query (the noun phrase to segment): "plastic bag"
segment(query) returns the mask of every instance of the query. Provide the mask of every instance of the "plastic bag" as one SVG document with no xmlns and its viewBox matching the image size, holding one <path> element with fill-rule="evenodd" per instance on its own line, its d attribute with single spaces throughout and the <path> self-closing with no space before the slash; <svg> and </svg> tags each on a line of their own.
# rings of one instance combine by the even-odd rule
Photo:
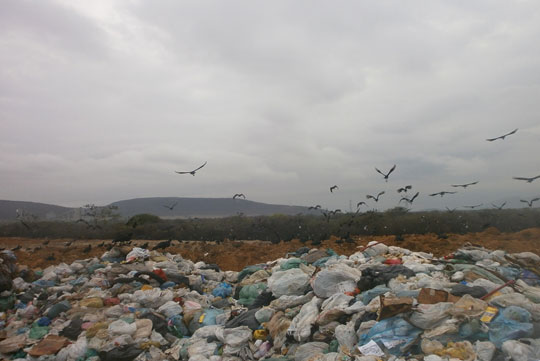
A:
<svg viewBox="0 0 540 361">
<path fill-rule="evenodd" d="M 414 326 L 400 317 L 393 317 L 381 321 L 375 324 L 368 333 L 363 335 L 360 339 L 359 346 L 367 344 L 370 340 L 384 345 L 392 355 L 401 355 L 416 339 L 422 332 L 422 330 Z"/>
<path fill-rule="evenodd" d="M 312 283 L 313 290 L 316 296 L 322 298 L 327 298 L 337 293 L 353 292 L 356 288 L 356 283 L 360 278 L 362 274 L 359 270 L 348 266 L 344 264 L 337 264 L 337 265 L 324 269 L 318 273 L 316 275 Z"/>
<path fill-rule="evenodd" d="M 319 313 L 319 307 L 322 303 L 322 299 L 314 297 L 311 301 L 303 305 L 300 311 L 292 321 L 287 332 L 293 335 L 294 339 L 300 342 L 308 340 L 311 335 L 311 327 L 315 322 Z"/>
<path fill-rule="evenodd" d="M 294 355 L 294 361 L 307 361 L 312 359 L 318 355 L 323 355 L 324 351 L 328 349 L 329 345 L 325 343 L 321 342 L 310 342 L 301 345 L 298 347 Z"/>
<path fill-rule="evenodd" d="M 135 323 L 128 323 L 122 320 L 116 320 L 109 324 L 108 328 L 108 332 L 113 335 L 122 335 L 126 334 L 129 335 L 133 335 L 136 331 L 137 328 Z"/>
<path fill-rule="evenodd" d="M 501 311 L 497 317 L 489 324 L 489 340 L 494 343 L 497 347 L 501 347 L 504 342 L 508 340 L 512 340 L 524 337 L 530 337 L 533 333 L 533 325 L 530 323 L 531 319 L 530 313 L 526 310 L 520 307 L 514 306 L 510 306 Z"/>
<path fill-rule="evenodd" d="M 173 301 L 169 301 L 159 307 L 157 311 L 162 314 L 166 317 L 169 318 L 175 315 L 177 315 L 181 314 L 183 310 L 182 307 L 177 302 Z"/>
<path fill-rule="evenodd" d="M 279 297 L 285 295 L 303 295 L 308 287 L 310 277 L 308 275 L 298 268 L 293 268 L 286 271 L 279 271 L 272 274 L 268 280 L 268 287 L 275 297 Z"/>
<path fill-rule="evenodd" d="M 233 291 L 232 286 L 227 283 L 221 282 L 217 287 L 212 290 L 212 295 L 216 297 L 219 297 L 224 298 L 229 297 L 232 293 Z"/>
</svg>

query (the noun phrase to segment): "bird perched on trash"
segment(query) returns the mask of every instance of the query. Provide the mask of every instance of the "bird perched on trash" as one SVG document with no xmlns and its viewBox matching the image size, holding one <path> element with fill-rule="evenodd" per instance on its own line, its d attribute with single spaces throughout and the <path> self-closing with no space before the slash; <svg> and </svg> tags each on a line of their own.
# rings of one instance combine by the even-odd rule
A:
<svg viewBox="0 0 540 361">
<path fill-rule="evenodd" d="M 540 175 L 537 176 L 528 178 L 529 177 L 513 177 L 513 179 L 519 180 L 523 180 L 527 182 L 527 183 L 531 183 L 535 180 L 539 178 L 540 178 Z"/>
<path fill-rule="evenodd" d="M 330 187 L 330 191 L 332 194 L 335 189 L 339 189 L 340 188 L 336 185 L 334 185 Z"/>
<path fill-rule="evenodd" d="M 385 191 L 382 191 L 378 193 L 376 197 L 372 195 L 366 195 L 367 200 L 368 199 L 372 199 L 376 202 L 380 201 L 379 200 L 379 197 L 384 194 L 385 194 Z"/>
<path fill-rule="evenodd" d="M 196 171 L 197 171 L 204 167 L 207 163 L 207 161 L 204 161 L 206 162 L 197 168 L 191 171 L 175 171 L 175 173 L 182 174 L 190 174 L 194 176 L 195 176 Z"/>
<path fill-rule="evenodd" d="M 441 192 L 433 193 L 434 194 L 429 194 L 429 196 L 435 196 L 440 195 L 442 197 L 446 194 L 454 194 L 458 192 L 442 191 Z"/>
<path fill-rule="evenodd" d="M 233 199 L 240 198 L 246 199 L 245 195 L 241 193 L 239 195 L 238 193 L 234 195 L 233 198 Z"/>
<path fill-rule="evenodd" d="M 530 201 L 526 200 L 520 200 L 520 202 L 523 202 L 528 204 L 530 208 L 531 206 L 532 208 L 533 203 L 539 200 L 540 200 L 540 197 L 536 197 L 538 198 L 531 199 Z"/>
<path fill-rule="evenodd" d="M 169 241 L 164 241 L 160 242 L 155 246 L 151 249 L 154 250 L 163 249 L 167 248 L 171 246 L 172 239 L 167 240 Z"/>
<path fill-rule="evenodd" d="M 503 140 L 508 136 L 516 133 L 518 129 L 519 128 L 517 128 L 512 131 L 508 133 L 501 136 L 500 136 L 493 138 L 486 139 L 486 141 L 490 141 L 491 142 L 499 139 Z"/>
<path fill-rule="evenodd" d="M 22 248 L 21 245 L 17 245 L 17 246 L 11 249 L 11 251 L 14 251 L 12 252 L 20 250 Z"/>
<path fill-rule="evenodd" d="M 450 185 L 453 187 L 463 187 L 464 189 L 471 185 L 474 185 L 478 183 L 478 181 L 474 181 L 476 182 L 473 182 L 465 184 L 456 184 Z"/>
<path fill-rule="evenodd" d="M 412 189 L 412 185 L 408 185 L 404 187 L 402 187 L 397 189 L 397 192 L 400 193 L 405 192 L 406 194 L 408 190 Z"/>
<path fill-rule="evenodd" d="M 415 199 L 416 199 L 419 194 L 419 192 L 417 192 L 414 196 L 410 198 L 410 199 L 406 197 L 402 197 L 399 202 L 400 203 L 402 202 L 400 201 L 405 201 L 410 204 L 412 204 Z"/>
<path fill-rule="evenodd" d="M 388 178 L 391 173 L 395 170 L 396 166 L 397 165 L 393 165 L 393 166 L 386 174 L 380 171 L 379 169 L 375 168 L 376 171 L 382 175 L 383 175 L 384 178 L 387 183 L 388 179 Z"/>
</svg>

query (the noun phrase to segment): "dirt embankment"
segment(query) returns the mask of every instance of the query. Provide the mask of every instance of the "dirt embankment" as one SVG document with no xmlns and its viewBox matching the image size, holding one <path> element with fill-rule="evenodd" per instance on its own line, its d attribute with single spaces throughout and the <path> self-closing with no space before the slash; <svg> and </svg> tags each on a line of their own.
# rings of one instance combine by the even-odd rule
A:
<svg viewBox="0 0 540 361">
<path fill-rule="evenodd" d="M 370 236 L 354 237 L 354 243 L 337 243 L 335 236 L 328 240 L 323 241 L 321 245 L 313 246 L 309 240 L 305 245 L 297 240 L 275 244 L 258 241 L 233 241 L 220 243 L 200 241 L 188 241 L 180 242 L 174 241 L 172 246 L 166 249 L 167 252 L 179 254 L 183 257 L 195 261 L 201 261 L 218 264 L 222 270 L 240 270 L 248 265 L 266 262 L 283 256 L 303 246 L 322 248 L 331 248 L 339 254 L 349 255 L 358 251 L 359 247 L 367 245 L 371 241 L 376 241 L 409 249 L 413 251 L 422 251 L 432 253 L 437 256 L 443 256 L 451 253 L 467 243 L 482 246 L 489 249 L 501 249 L 512 253 L 528 251 L 540 254 L 540 228 L 533 228 L 514 233 L 502 233 L 494 228 L 489 228 L 482 232 L 461 235 L 448 233 L 447 238 L 443 239 L 434 234 L 420 235 L 404 235 L 402 240 L 397 240 L 394 235 L 382 236 Z M 111 240 L 86 240 L 54 239 L 0 238 L 0 248 L 11 249 L 20 246 L 21 248 L 15 251 L 19 264 L 26 265 L 32 268 L 44 268 L 50 265 L 64 262 L 69 264 L 75 260 L 101 256 L 105 251 Z M 151 248 L 160 241 L 133 240 L 131 246 L 139 246 L 147 242 Z M 67 246 L 68 241 L 72 244 Z"/>
</svg>

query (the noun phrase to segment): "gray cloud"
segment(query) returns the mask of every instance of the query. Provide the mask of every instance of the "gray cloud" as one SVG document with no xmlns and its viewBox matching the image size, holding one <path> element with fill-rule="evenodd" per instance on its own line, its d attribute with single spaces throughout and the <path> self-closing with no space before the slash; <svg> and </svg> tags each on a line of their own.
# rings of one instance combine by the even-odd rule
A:
<svg viewBox="0 0 540 361">
<path fill-rule="evenodd" d="M 305 204 L 320 203 L 327 207 L 347 209 L 370 193 L 387 190 L 379 208 L 394 207 L 400 199 L 395 189 L 409 183 L 422 194 L 415 209 L 463 205 L 466 201 L 489 204 L 507 194 L 524 197 L 540 193 L 538 185 L 518 183 L 510 177 L 540 175 L 539 152 L 540 50 L 534 45 L 540 33 L 540 6 L 533 1 L 411 2 L 401 6 L 393 2 L 230 2 L 77 2 L 62 0 L 45 2 L 7 1 L 0 16 L 0 199 L 40 201 L 68 205 L 99 203 L 144 196 L 228 196 L 241 191 L 250 199 L 274 203 Z M 428 194 L 449 188 L 450 184 L 479 180 L 481 184 L 446 199 L 428 198 Z M 209 165 L 195 177 L 176 176 L 174 170 L 191 169 L 207 160 Z M 387 184 L 373 168 L 388 169 L 395 163 L 397 168 Z M 490 143 L 485 140 L 517 128 L 519 132 L 503 141 Z M 340 190 L 330 195 L 329 186 L 339 184 Z"/>
</svg>

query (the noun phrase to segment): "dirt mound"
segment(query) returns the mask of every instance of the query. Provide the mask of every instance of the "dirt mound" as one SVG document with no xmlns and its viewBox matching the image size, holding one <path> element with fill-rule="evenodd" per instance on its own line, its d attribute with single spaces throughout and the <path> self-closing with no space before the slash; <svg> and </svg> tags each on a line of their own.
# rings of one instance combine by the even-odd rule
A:
<svg viewBox="0 0 540 361">
<path fill-rule="evenodd" d="M 478 233 L 438 235 L 434 234 L 416 235 L 417 234 L 404 235 L 400 238 L 393 235 L 383 236 L 370 236 L 354 237 L 354 243 L 339 242 L 337 238 L 333 237 L 316 246 L 312 246 L 310 241 L 304 244 L 296 240 L 275 244 L 259 241 L 233 241 L 220 243 L 200 241 L 173 242 L 173 246 L 167 248 L 167 252 L 179 254 L 183 257 L 195 261 L 201 261 L 218 264 L 222 270 L 240 270 L 248 265 L 266 262 L 278 258 L 303 246 L 322 248 L 331 248 L 339 254 L 348 255 L 356 252 L 371 241 L 376 241 L 409 249 L 413 251 L 422 251 L 432 253 L 437 256 L 443 256 L 451 253 L 465 244 L 469 243 L 491 249 L 501 249 L 512 253 L 528 251 L 538 253 L 540 237 L 540 228 L 532 228 L 513 233 L 501 233 L 495 228 L 490 228 Z M 103 246 L 99 246 L 104 240 L 75 240 L 68 246 L 69 239 L 56 239 L 52 240 L 20 238 L 0 238 L 0 247 L 11 249 L 20 245 L 21 249 L 15 251 L 19 264 L 27 265 L 31 268 L 44 268 L 50 265 L 64 262 L 69 264 L 75 260 L 102 256 L 111 240 L 106 240 Z M 134 240 L 131 246 L 140 246 L 148 241 L 151 248 L 160 241 Z"/>
</svg>

